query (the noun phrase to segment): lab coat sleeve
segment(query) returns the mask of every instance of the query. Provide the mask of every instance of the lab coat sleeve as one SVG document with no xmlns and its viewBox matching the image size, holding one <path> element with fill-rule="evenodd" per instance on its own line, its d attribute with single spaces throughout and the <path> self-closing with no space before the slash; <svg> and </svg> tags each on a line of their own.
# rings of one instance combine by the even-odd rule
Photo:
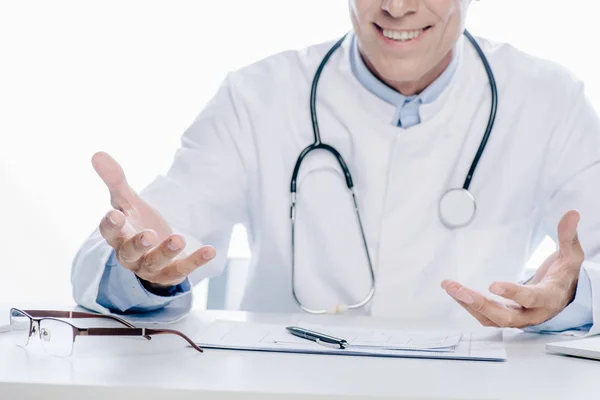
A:
<svg viewBox="0 0 600 400">
<path fill-rule="evenodd" d="M 80 306 L 99 312 L 108 313 L 139 312 L 161 309 L 176 319 L 187 313 L 192 305 L 192 287 L 203 280 L 220 274 L 224 269 L 231 232 L 234 224 L 247 222 L 247 209 L 246 200 L 248 161 L 246 154 L 254 154 L 253 143 L 245 128 L 250 125 L 238 107 L 230 77 L 228 77 L 208 104 L 184 133 L 172 164 L 166 175 L 158 177 L 139 194 L 163 216 L 175 232 L 182 235 L 186 242 L 185 253 L 190 254 L 203 245 L 212 245 L 217 251 L 217 256 L 206 265 L 193 272 L 182 286 L 182 293 L 164 299 L 147 292 L 133 274 L 111 261 L 112 250 L 96 229 L 81 246 L 73 261 L 71 277 L 74 299 Z"/>
<path fill-rule="evenodd" d="M 558 125 L 556 131 L 551 133 L 547 155 L 547 161 L 544 167 L 541 196 L 542 222 L 543 230 L 558 244 L 557 227 L 560 220 L 567 211 L 574 209 L 579 211 L 581 217 L 578 229 L 578 236 L 585 254 L 585 260 L 582 264 L 576 294 L 573 302 L 554 318 L 537 327 L 532 327 L 531 330 L 548 331 L 564 331 L 583 328 L 587 329 L 587 335 L 600 334 L 600 189 L 600 120 L 585 94 L 583 84 L 576 84 L 572 94 L 566 97 L 566 103 L 563 123 Z"/>
</svg>

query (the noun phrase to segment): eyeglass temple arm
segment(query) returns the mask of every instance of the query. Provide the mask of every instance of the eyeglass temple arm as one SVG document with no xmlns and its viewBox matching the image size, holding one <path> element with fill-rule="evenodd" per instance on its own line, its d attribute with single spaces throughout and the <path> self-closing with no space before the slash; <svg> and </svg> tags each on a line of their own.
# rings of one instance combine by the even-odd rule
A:
<svg viewBox="0 0 600 400">
<path fill-rule="evenodd" d="M 114 320 L 122 324 L 131 328 L 135 328 L 135 326 L 125 320 L 118 317 L 112 315 L 102 314 L 89 313 L 85 312 L 67 311 L 45 310 L 23 310 L 27 313 L 33 317 L 39 318 L 42 317 L 67 318 L 79 319 L 84 318 L 102 318 Z"/>
<path fill-rule="evenodd" d="M 188 342 L 189 345 L 199 352 L 203 352 L 203 350 L 199 347 L 186 335 L 178 331 L 169 329 L 160 329 L 138 328 L 79 328 L 75 335 L 88 336 L 144 336 L 144 337 L 161 334 L 173 334 L 179 336 Z"/>
<path fill-rule="evenodd" d="M 22 310 L 32 317 L 37 318 L 51 317 L 58 318 L 65 318 L 82 319 L 93 318 L 108 319 L 116 321 L 130 328 L 136 328 L 134 325 L 121 318 L 112 315 L 70 311 L 44 310 Z M 146 334 L 145 339 L 151 340 L 150 336 Z"/>
</svg>

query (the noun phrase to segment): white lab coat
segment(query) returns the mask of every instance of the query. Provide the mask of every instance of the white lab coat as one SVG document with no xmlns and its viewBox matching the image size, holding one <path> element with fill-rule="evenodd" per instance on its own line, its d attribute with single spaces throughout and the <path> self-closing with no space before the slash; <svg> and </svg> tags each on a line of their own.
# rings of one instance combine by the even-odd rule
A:
<svg viewBox="0 0 600 400">
<path fill-rule="evenodd" d="M 596 261 L 600 251 L 600 123 L 585 97 L 582 83 L 560 66 L 526 55 L 509 45 L 479 40 L 495 72 L 499 94 L 499 108 L 495 127 L 472 182 L 471 191 L 477 200 L 477 216 L 470 226 L 452 231 L 444 227 L 437 216 L 438 199 L 449 187 L 461 187 L 488 122 L 490 94 L 487 76 L 473 47 L 462 38 L 459 44 L 459 65 L 451 84 L 435 102 L 420 106 L 421 124 L 404 130 L 391 124 L 395 109 L 360 85 L 350 69 L 348 38 L 325 68 L 319 86 L 317 106 L 323 141 L 336 147 L 351 168 L 376 277 L 376 290 L 372 303 L 355 313 L 394 318 L 472 318 L 439 287 L 442 279 L 453 279 L 484 293 L 493 281 L 517 281 L 526 262 L 546 233 L 556 238 L 556 227 L 561 216 L 570 209 L 578 209 L 582 217 L 578 231 L 587 256 L 584 267 L 590 278 L 594 295 L 600 288 L 600 270 Z M 290 176 L 300 151 L 313 141 L 308 104 L 310 86 L 315 69 L 332 43 L 325 43 L 300 51 L 283 52 L 230 74 L 216 95 L 185 133 L 171 169 L 141 193 L 188 241 L 187 251 L 194 251 L 201 243 L 216 246 L 219 257 L 190 276 L 193 284 L 222 272 L 232 226 L 241 222 L 247 226 L 253 257 L 241 308 L 249 311 L 300 312 L 291 294 Z M 325 153 L 312 153 L 304 163 L 299 176 L 297 244 L 297 292 L 305 305 L 315 308 L 330 308 L 362 299 L 370 288 L 368 269 L 351 201 L 335 159 Z M 97 232 L 90 237 L 76 257 L 73 268 L 74 297 L 83 306 L 102 312 L 108 311 L 96 302 L 98 286 L 110 250 Z M 188 311 L 192 297 L 183 295 L 168 306 Z M 594 315 L 598 317 L 600 297 L 595 296 Z"/>
</svg>

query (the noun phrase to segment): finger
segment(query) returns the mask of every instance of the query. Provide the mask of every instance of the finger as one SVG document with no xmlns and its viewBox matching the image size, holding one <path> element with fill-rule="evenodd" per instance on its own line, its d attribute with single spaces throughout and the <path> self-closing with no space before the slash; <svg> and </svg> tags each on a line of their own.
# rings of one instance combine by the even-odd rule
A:
<svg viewBox="0 0 600 400">
<path fill-rule="evenodd" d="M 99 230 L 102 236 L 112 248 L 117 249 L 125 239 L 127 236 L 125 228 L 126 218 L 122 213 L 116 210 L 110 210 L 101 221 L 99 226 Z"/>
<path fill-rule="evenodd" d="M 576 262 L 580 260 L 579 265 L 583 260 L 583 250 L 578 237 L 577 229 L 580 219 L 580 215 L 576 210 L 571 210 L 564 215 L 559 222 L 557 230 L 560 255 Z"/>
<path fill-rule="evenodd" d="M 97 152 L 92 158 L 92 165 L 109 190 L 111 197 L 111 204 L 115 209 L 122 210 L 130 210 L 134 199 L 137 195 L 128 184 L 122 168 L 111 156 L 103 152 Z"/>
<path fill-rule="evenodd" d="M 510 308 L 484 296 L 477 292 L 463 286 L 455 282 L 453 282 L 446 287 L 456 289 L 451 291 L 447 290 L 450 295 L 457 300 L 463 303 L 472 310 L 479 313 L 501 327 L 521 327 L 527 325 L 523 314 L 520 309 Z"/>
<path fill-rule="evenodd" d="M 527 282 L 528 285 L 534 285 L 540 283 L 543 279 L 550 268 L 556 261 L 558 259 L 559 253 L 555 251 L 547 257 L 541 265 L 536 271 L 532 279 Z"/>
<path fill-rule="evenodd" d="M 158 235 L 153 230 L 145 230 L 123 241 L 117 252 L 117 257 L 120 263 L 124 265 L 127 264 L 133 264 L 138 262 L 146 252 L 150 251 L 153 246 L 157 244 L 158 240 Z"/>
<path fill-rule="evenodd" d="M 498 327 L 495 323 L 480 313 L 474 310 L 465 303 L 455 298 L 456 293 L 461 285 L 451 281 L 444 280 L 441 285 L 442 287 L 455 301 L 484 326 L 493 327 Z"/>
<path fill-rule="evenodd" d="M 460 305 L 470 314 L 482 325 L 488 327 L 498 327 L 498 325 L 494 322 L 480 313 L 474 310 L 466 304 L 460 301 L 455 299 L 456 302 Z"/>
<path fill-rule="evenodd" d="M 175 257 L 180 254 L 185 245 L 185 240 L 181 235 L 173 234 L 166 239 L 158 246 L 143 255 L 144 256 L 140 259 L 139 272 L 149 277 L 154 277 L 163 269 L 172 262 Z M 150 279 L 147 280 L 157 283 L 163 283 Z M 142 278 L 146 279 L 145 277 L 140 275 Z"/>
<path fill-rule="evenodd" d="M 496 282 L 490 286 L 490 292 L 515 302 L 525 308 L 537 308 L 549 306 L 548 301 L 548 297 L 541 286 L 535 285 L 523 285 L 507 282 Z"/>
<path fill-rule="evenodd" d="M 162 270 L 157 279 L 164 283 L 178 284 L 182 281 L 190 274 L 198 268 L 207 264 L 216 256 L 216 250 L 211 246 L 204 246 L 187 257 L 173 262 L 173 263 L 166 268 Z"/>
</svg>

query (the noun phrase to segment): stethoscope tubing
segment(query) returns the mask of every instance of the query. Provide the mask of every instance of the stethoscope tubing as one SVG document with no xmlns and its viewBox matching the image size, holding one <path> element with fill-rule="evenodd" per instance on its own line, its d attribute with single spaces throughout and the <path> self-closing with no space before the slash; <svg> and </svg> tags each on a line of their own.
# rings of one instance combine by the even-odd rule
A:
<svg viewBox="0 0 600 400">
<path fill-rule="evenodd" d="M 298 296 L 295 289 L 295 239 L 297 180 L 301 164 L 308 154 L 317 150 L 321 150 L 331 153 L 336 159 L 344 175 L 347 187 L 351 194 L 359 227 L 369 266 L 369 270 L 372 283 L 368 294 L 359 302 L 348 305 L 337 305 L 335 312 L 364 307 L 374 296 L 376 286 L 374 270 L 353 186 L 353 181 L 349 168 L 340 153 L 333 147 L 322 142 L 318 121 L 316 106 L 316 100 L 318 84 L 323 70 L 330 58 L 345 40 L 348 34 L 346 34 L 335 43 L 326 54 L 319 65 L 312 81 L 310 97 L 310 111 L 314 142 L 301 151 L 295 165 L 290 184 L 291 201 L 290 214 L 292 229 L 291 237 L 292 245 L 292 293 L 295 301 L 301 309 L 309 313 L 318 314 L 323 314 L 329 311 L 312 309 L 303 305 Z M 496 81 L 490 65 L 483 51 L 473 36 L 465 29 L 464 34 L 472 44 L 479 56 L 484 66 L 489 81 L 492 99 L 490 113 L 486 130 L 466 176 L 462 189 L 473 199 L 473 207 L 476 208 L 474 197 L 470 194 L 469 189 L 477 167 L 486 147 L 495 123 L 498 105 L 498 93 Z"/>
</svg>

